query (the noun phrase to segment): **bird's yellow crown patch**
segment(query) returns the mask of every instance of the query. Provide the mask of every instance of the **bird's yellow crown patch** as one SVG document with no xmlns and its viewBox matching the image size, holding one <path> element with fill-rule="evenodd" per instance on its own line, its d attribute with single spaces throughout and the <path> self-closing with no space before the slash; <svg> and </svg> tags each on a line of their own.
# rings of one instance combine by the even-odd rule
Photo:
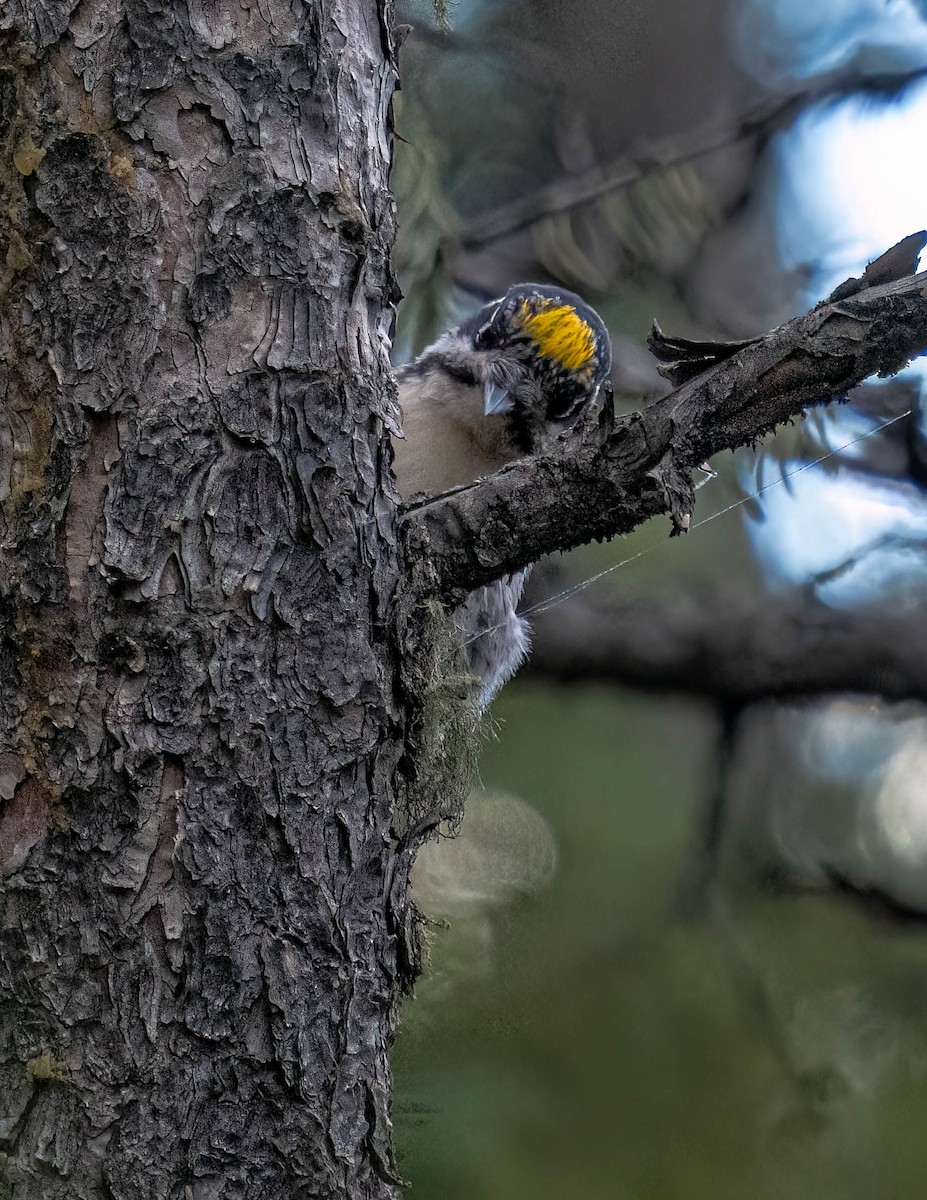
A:
<svg viewBox="0 0 927 1200">
<path fill-rule="evenodd" d="M 535 343 L 541 355 L 555 360 L 563 367 L 570 370 L 578 370 L 590 364 L 595 355 L 596 341 L 593 329 L 581 318 L 573 307 L 551 300 L 542 302 L 539 308 L 526 302 L 522 302 L 520 314 L 522 328 Z"/>
</svg>

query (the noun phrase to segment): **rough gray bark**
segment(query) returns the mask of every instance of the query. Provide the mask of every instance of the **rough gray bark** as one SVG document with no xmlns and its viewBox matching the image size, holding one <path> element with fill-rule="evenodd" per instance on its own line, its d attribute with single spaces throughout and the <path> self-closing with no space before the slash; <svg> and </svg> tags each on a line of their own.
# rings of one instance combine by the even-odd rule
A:
<svg viewBox="0 0 927 1200">
<path fill-rule="evenodd" d="M 627 532 L 655 514 L 670 513 L 677 533 L 687 528 L 694 502 L 690 471 L 701 461 L 722 450 L 747 444 L 812 405 L 837 398 L 872 374 L 891 375 L 927 347 L 927 272 L 817 306 L 639 412 L 589 431 L 580 445 L 509 465 L 486 482 L 472 484 L 410 508 L 401 522 L 404 541 L 420 593 L 453 597 L 558 550 Z"/>
<path fill-rule="evenodd" d="M 389 0 L 272 0 L 248 6 L 134 0 L 13 0 L 1 13 L 3 333 L 0 493 L 4 557 L 0 574 L 0 868 L 0 1194 L 23 1200 L 58 1197 L 388 1197 L 396 1195 L 388 1115 L 390 1038 L 400 980 L 402 869 L 390 836 L 394 775 L 403 740 L 390 612 L 399 573 L 393 503 L 385 483 L 391 396 L 388 355 L 392 207 L 386 184 L 394 65 Z"/>
</svg>

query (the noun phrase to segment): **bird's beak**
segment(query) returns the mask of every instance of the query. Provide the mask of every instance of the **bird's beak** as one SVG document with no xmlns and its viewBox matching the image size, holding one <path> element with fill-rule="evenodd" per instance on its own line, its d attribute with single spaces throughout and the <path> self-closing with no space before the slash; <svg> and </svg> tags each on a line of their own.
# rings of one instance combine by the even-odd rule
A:
<svg viewBox="0 0 927 1200">
<path fill-rule="evenodd" d="M 489 415 L 511 411 L 514 405 L 507 388 L 487 380 L 484 385 L 484 414 Z"/>
</svg>

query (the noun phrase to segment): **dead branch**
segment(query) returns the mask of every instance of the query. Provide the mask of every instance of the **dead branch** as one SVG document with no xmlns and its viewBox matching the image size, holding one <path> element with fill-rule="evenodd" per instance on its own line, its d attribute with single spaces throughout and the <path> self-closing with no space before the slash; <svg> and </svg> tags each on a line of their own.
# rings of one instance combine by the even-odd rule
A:
<svg viewBox="0 0 927 1200">
<path fill-rule="evenodd" d="M 655 514 L 669 513 L 675 533 L 687 529 L 694 503 L 690 470 L 717 452 L 752 443 L 779 424 L 799 418 L 808 407 L 839 399 L 870 375 L 891 375 L 927 348 L 927 272 L 872 288 L 859 280 L 860 290 L 838 301 L 821 303 L 640 411 L 614 421 L 604 420 L 554 453 L 514 463 L 491 477 L 409 507 L 402 516 L 401 529 L 413 585 L 420 595 L 454 597 L 549 554 L 628 531 Z"/>
</svg>

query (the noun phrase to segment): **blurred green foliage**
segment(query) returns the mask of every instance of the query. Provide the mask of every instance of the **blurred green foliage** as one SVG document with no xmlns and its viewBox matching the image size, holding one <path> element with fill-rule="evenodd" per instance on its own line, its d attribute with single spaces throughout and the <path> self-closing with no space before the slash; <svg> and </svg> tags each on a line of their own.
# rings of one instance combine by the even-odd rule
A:
<svg viewBox="0 0 927 1200">
<path fill-rule="evenodd" d="M 551 68 L 558 55 L 538 39 L 530 4 L 514 2 L 500 5 L 460 4 L 450 28 L 412 35 L 403 56 L 403 84 L 396 103 L 396 141 L 392 182 L 401 219 L 394 260 L 405 299 L 400 311 L 396 356 L 401 360 L 416 353 L 465 310 L 500 292 L 517 279 L 554 279 L 583 294 L 609 317 L 628 314 L 628 334 L 643 337 L 656 310 L 666 319 L 678 306 L 668 282 L 691 258 L 720 215 L 714 194 L 694 167 L 686 164 L 645 171 L 638 181 L 579 206 L 569 206 L 530 226 L 514 255 L 502 241 L 478 242 L 484 223 L 595 167 L 592 133 L 566 90 L 552 83 Z M 623 331 L 621 319 L 611 328 Z"/>
<path fill-rule="evenodd" d="M 727 878 L 714 902 L 693 910 L 687 899 L 713 740 L 713 718 L 697 708 L 590 689 L 569 691 L 516 683 L 499 700 L 500 737 L 483 758 L 483 781 L 528 797 L 554 827 L 562 858 L 558 875 L 546 893 L 492 913 L 488 970 L 472 969 L 472 932 L 464 920 L 430 932 L 430 967 L 405 1009 L 395 1054 L 397 1137 L 401 1171 L 420 1200 L 554 1200 L 562 1197 L 733 1200 L 745 1197 L 916 1200 L 927 1177 L 927 1144 L 917 1131 L 927 1115 L 927 1028 L 922 1017 L 927 986 L 927 940 L 922 931 L 882 924 L 835 896 L 777 896 L 758 889 L 755 877 Z M 440 983 L 449 972 L 456 982 L 450 991 Z"/>
</svg>

